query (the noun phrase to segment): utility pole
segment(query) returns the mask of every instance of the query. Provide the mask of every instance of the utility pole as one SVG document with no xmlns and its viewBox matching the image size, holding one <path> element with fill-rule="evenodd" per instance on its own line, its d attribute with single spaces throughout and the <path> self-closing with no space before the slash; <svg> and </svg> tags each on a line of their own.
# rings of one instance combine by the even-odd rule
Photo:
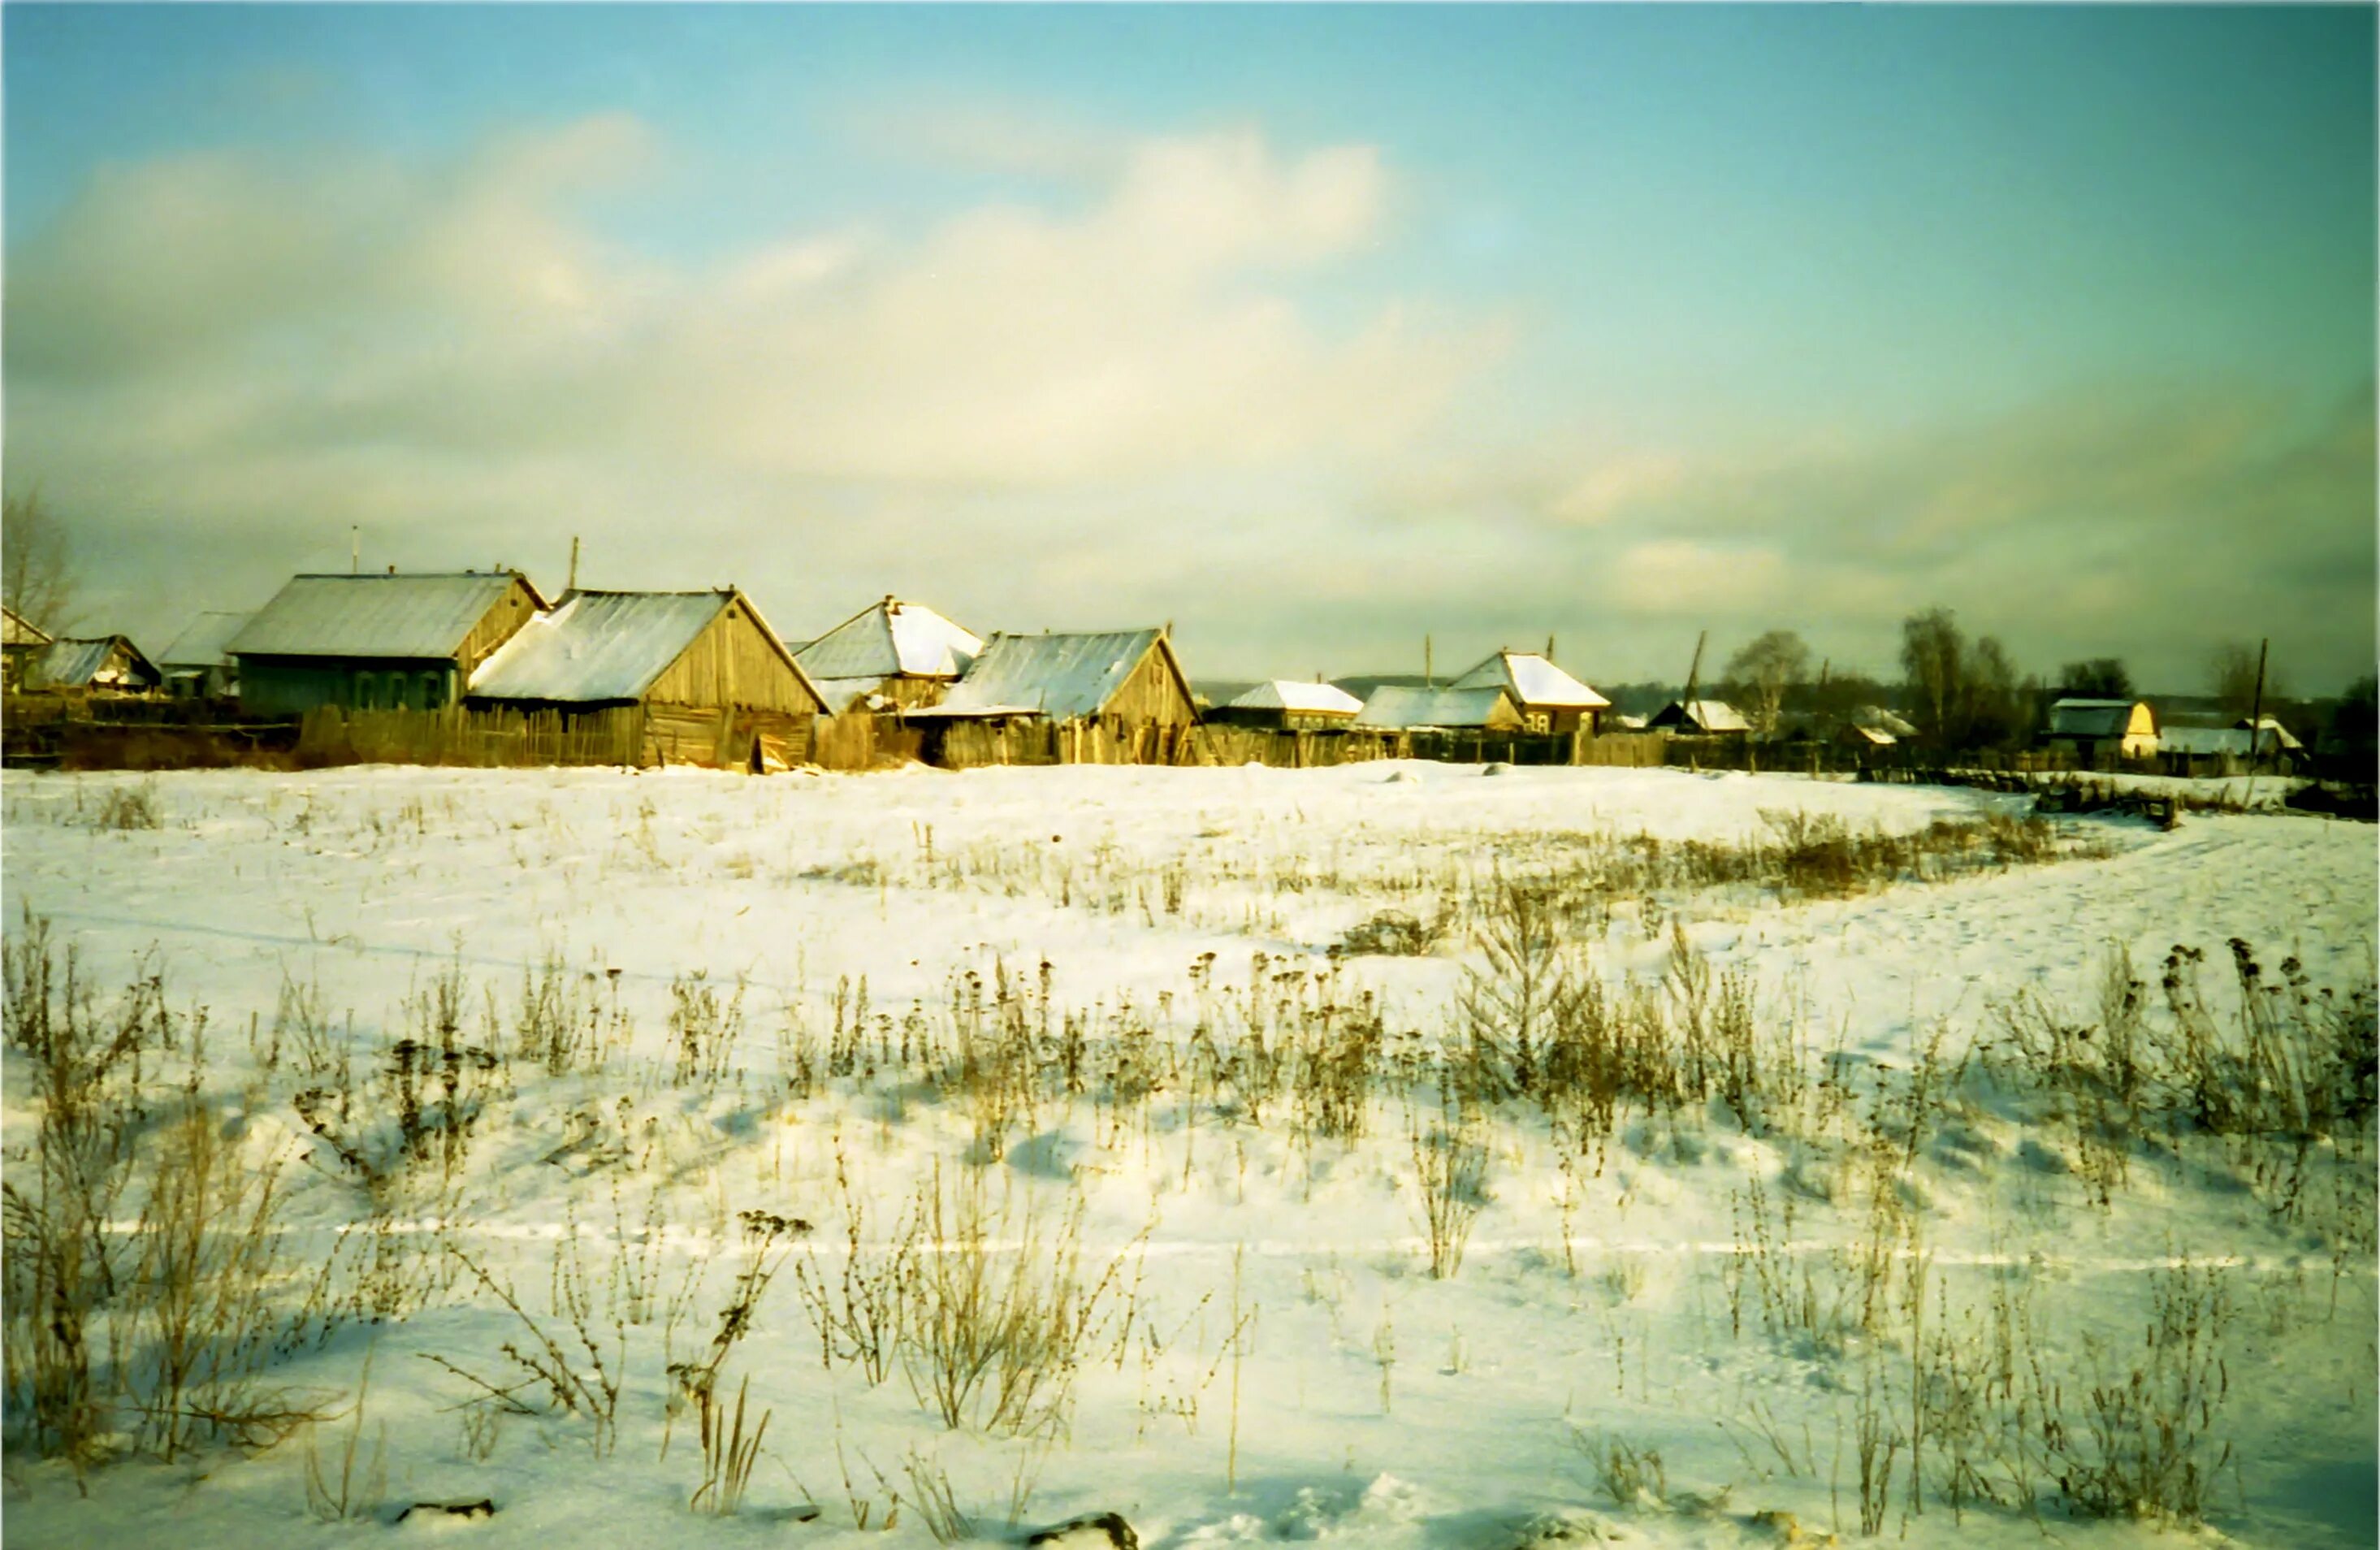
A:
<svg viewBox="0 0 2380 1550">
<path fill-rule="evenodd" d="M 573 535 L 565 592 L 565 595 L 576 592 L 580 553 L 580 540 L 578 535 Z"/>
<path fill-rule="evenodd" d="M 359 524 L 351 524 L 351 575 L 359 574 Z"/>
<path fill-rule="evenodd" d="M 2249 776 L 2247 790 L 2247 803 L 2252 808 L 2257 759 L 2262 732 L 2261 707 L 2269 640 L 2260 640 L 2259 661 L 2250 718 Z"/>
<path fill-rule="evenodd" d="M 1425 633 L 1425 673 L 1426 686 L 1434 689 L 1434 665 L 1433 644 L 1431 635 Z"/>
<path fill-rule="evenodd" d="M 1706 629 L 1699 633 L 1684 690 L 1683 706 L 1684 715 L 1682 719 L 1695 723 L 1695 730 L 1700 730 L 1698 707 L 1695 697 L 1698 686 L 1699 665 L 1705 647 L 1707 633 Z"/>
<path fill-rule="evenodd" d="M 1548 663 L 1554 663 L 1556 655 L 1556 639 L 1554 634 L 1549 631 L 1547 641 L 1545 655 Z"/>
</svg>

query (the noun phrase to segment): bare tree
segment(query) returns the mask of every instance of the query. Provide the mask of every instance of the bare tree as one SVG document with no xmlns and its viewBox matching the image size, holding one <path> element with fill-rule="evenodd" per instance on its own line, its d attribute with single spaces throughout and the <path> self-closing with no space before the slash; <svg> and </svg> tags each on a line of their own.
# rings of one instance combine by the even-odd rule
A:
<svg viewBox="0 0 2380 1550">
<path fill-rule="evenodd" d="M 43 502 L 37 487 L 20 494 L 8 494 L 0 506 L 0 599 L 22 619 L 55 635 L 69 621 L 79 579 L 67 528 L 62 519 Z"/>
<path fill-rule="evenodd" d="M 1938 740 L 1949 737 L 1963 697 L 1965 643 L 1950 610 L 1937 606 L 1904 618 L 1901 660 L 1913 710 L 1918 714 L 1924 732 Z"/>
<path fill-rule="evenodd" d="M 2227 714 L 2241 719 L 2249 715 L 2255 702 L 2260 653 L 2255 646 L 2237 641 L 2222 643 L 2210 655 L 2208 665 L 2208 687 Z M 2276 668 L 2268 661 L 2265 664 L 2263 698 L 2267 708 L 2291 697 Z"/>
<path fill-rule="evenodd" d="M 1737 652 L 1730 660 L 1723 674 L 1728 681 L 1751 700 L 1755 726 L 1763 737 L 1775 734 L 1786 690 L 1809 678 L 1809 650 L 1795 631 L 1776 629 L 1764 633 Z"/>
</svg>

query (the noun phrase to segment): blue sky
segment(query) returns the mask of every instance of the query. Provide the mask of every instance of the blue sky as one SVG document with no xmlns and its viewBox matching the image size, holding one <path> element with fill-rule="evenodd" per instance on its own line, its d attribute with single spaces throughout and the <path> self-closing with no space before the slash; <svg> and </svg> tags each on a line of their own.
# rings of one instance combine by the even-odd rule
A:
<svg viewBox="0 0 2380 1550">
<path fill-rule="evenodd" d="M 2370 8 L 52 6 L 6 7 L 8 470 L 89 531 L 89 604 L 154 615 L 260 602 L 281 574 L 342 555 L 350 521 L 391 562 L 553 566 L 577 531 L 619 582 L 742 582 L 792 636 L 899 590 L 986 629 L 1174 620 L 1193 672 L 1229 676 L 1400 667 L 1427 629 L 1450 656 L 1558 634 L 1588 677 L 1667 675 L 1706 625 L 1717 643 L 1788 625 L 1836 659 L 1888 667 L 1901 614 L 1941 602 L 2046 674 L 2068 655 L 2123 653 L 2153 685 L 2194 688 L 2210 638 L 2267 634 L 2307 687 L 2335 687 L 2373 660 L 2374 14 Z"/>
</svg>

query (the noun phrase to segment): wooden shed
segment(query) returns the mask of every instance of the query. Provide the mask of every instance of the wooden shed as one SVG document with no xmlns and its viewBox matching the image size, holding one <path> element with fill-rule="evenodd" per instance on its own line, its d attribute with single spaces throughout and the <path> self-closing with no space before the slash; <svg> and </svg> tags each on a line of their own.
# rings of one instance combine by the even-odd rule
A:
<svg viewBox="0 0 2380 1550">
<path fill-rule="evenodd" d="M 8 608 L 0 607 L 0 672 L 5 674 L 5 690 L 12 693 L 24 688 L 30 664 L 52 641 L 52 637 Z"/>
<path fill-rule="evenodd" d="M 1608 699 L 1556 665 L 1547 655 L 1501 649 L 1453 681 L 1452 688 L 1460 690 L 1501 687 L 1510 690 L 1528 732 L 1569 734 L 1583 729 L 1591 735 L 1597 731 L 1598 716 L 1611 705 Z"/>
<path fill-rule="evenodd" d="M 242 708 L 263 715 L 297 715 L 323 705 L 351 710 L 433 709 L 456 703 L 475 669 L 543 608 L 543 601 L 524 576 L 508 570 L 488 572 L 296 576 L 226 643 L 225 651 L 237 663 Z"/>
<path fill-rule="evenodd" d="M 2044 739 L 2055 748 L 2063 749 L 2086 764 L 2113 757 L 2137 761 L 2154 756 L 2158 751 L 2158 726 L 2152 708 L 2145 701 L 2070 698 L 2058 699 L 2050 707 Z"/>
<path fill-rule="evenodd" d="M 1509 688 L 1493 684 L 1480 687 L 1435 689 L 1385 684 L 1375 690 L 1351 726 L 1357 730 L 1397 731 L 1442 730 L 1524 732 L 1526 725 Z"/>
<path fill-rule="evenodd" d="M 1671 701 L 1647 721 L 1647 729 L 1686 735 L 1748 737 L 1753 728 L 1740 712 L 1727 702 L 1698 698 L 1692 702 Z"/>
<path fill-rule="evenodd" d="M 608 729 L 625 760 L 640 764 L 688 764 L 759 771 L 808 763 L 815 718 L 826 709 L 820 695 L 748 599 L 733 588 L 694 592 L 576 592 L 521 629 L 488 657 L 468 680 L 468 702 L 473 708 L 559 713 L 569 721 L 597 723 Z"/>
<path fill-rule="evenodd" d="M 163 683 L 163 674 L 129 639 L 120 634 L 92 638 L 57 638 L 40 649 L 28 664 L 23 688 L 34 690 L 142 694 L 156 690 Z"/>
<path fill-rule="evenodd" d="M 793 655 L 834 714 L 863 701 L 879 709 L 905 709 L 937 704 L 984 649 L 981 639 L 931 608 L 888 596 L 795 651 Z"/>
<path fill-rule="evenodd" d="M 210 611 L 200 614 L 158 656 L 158 665 L 164 675 L 167 689 L 177 697 L 207 699 L 229 698 L 237 693 L 237 665 L 225 648 L 253 616 L 239 612 Z"/>
<path fill-rule="evenodd" d="M 1182 735 L 1198 720 L 1194 695 L 1164 629 L 1154 628 L 1094 633 L 994 634 L 940 704 L 909 713 L 911 721 L 946 738 L 956 724 L 970 723 L 995 727 L 1024 721 L 1041 721 L 1075 732 L 1098 734 L 1092 740 L 1112 751 L 1120 762 L 1172 763 Z M 929 746 L 929 759 L 941 756 Z"/>
</svg>

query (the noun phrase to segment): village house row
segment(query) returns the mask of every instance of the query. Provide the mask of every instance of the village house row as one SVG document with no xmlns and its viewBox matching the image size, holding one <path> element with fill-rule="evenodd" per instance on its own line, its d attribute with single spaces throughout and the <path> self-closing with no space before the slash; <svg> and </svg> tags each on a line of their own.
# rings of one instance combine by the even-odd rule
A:
<svg viewBox="0 0 2380 1550">
<path fill-rule="evenodd" d="M 1702 740 L 1748 738 L 1747 719 L 1723 702 L 1694 696 L 1642 718 L 1613 715 L 1608 698 L 1539 653 L 1500 649 L 1448 682 L 1324 682 L 1267 680 L 1211 707 L 1196 695 L 1166 629 L 978 636 L 929 607 L 887 596 L 808 642 L 783 640 L 741 591 L 623 592 L 572 589 L 551 604 L 517 571 L 402 574 L 297 575 L 256 614 L 203 613 L 153 663 L 125 635 L 54 640 L 10 613 L 6 617 L 6 685 L 11 692 L 189 698 L 234 703 L 254 720 L 442 712 L 441 725 L 479 718 L 552 729 L 550 755 L 565 762 L 705 765 L 761 771 L 820 762 L 820 738 L 861 726 L 860 765 L 882 752 L 936 763 L 1186 762 L 1192 727 L 1360 736 L 1409 750 L 1415 737 L 1474 748 L 1643 731 Z M 2116 759 L 2229 766 L 2252 755 L 2247 726 L 2163 729 L 2146 702 L 2066 699 L 2052 705 L 2046 737 L 2084 767 Z M 1825 734 L 1864 751 L 1888 748 L 1915 730 L 1888 709 L 1870 705 Z M 2253 756 L 2279 761 L 2297 751 L 2297 739 L 2266 717 Z"/>
</svg>

